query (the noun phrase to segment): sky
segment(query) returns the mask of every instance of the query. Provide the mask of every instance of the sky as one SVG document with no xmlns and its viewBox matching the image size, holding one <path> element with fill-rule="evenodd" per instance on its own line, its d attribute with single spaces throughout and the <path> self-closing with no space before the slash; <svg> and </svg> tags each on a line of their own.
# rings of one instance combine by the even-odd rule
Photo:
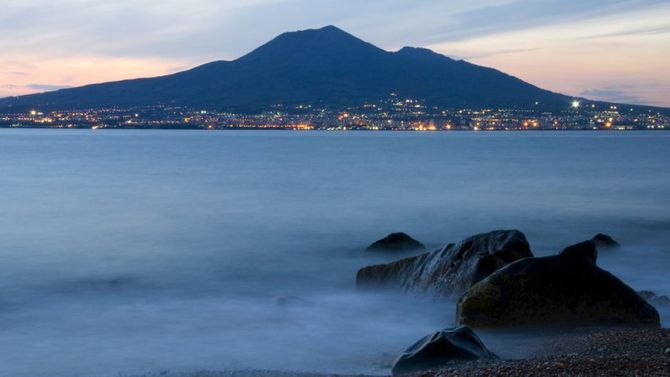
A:
<svg viewBox="0 0 670 377">
<path fill-rule="evenodd" d="M 215 60 L 232 60 L 245 54 L 283 32 L 335 25 L 386 50 L 397 50 L 405 46 L 426 47 L 448 56 L 499 69 L 545 89 L 592 99 L 670 107 L 670 0 L 289 0 L 0 0 L 0 91 L 0 97 L 38 92 L 98 82 L 168 74 Z"/>
</svg>

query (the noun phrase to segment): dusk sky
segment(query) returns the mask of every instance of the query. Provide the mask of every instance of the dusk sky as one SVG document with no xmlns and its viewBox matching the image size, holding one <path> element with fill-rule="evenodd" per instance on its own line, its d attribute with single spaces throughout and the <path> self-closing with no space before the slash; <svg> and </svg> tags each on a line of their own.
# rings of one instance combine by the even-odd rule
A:
<svg viewBox="0 0 670 377">
<path fill-rule="evenodd" d="M 0 97 L 30 93 L 90 83 L 171 73 L 214 60 L 232 60 L 248 52 L 283 32 L 333 24 L 386 50 L 396 50 L 404 46 L 426 47 L 449 56 L 496 68 L 544 88 L 571 95 L 611 101 L 670 106 L 670 1 L 666 0 L 449 0 L 402 1 L 396 0 L 247 0 L 243 1 L 209 0 L 115 0 L 0 0 Z"/>
</svg>

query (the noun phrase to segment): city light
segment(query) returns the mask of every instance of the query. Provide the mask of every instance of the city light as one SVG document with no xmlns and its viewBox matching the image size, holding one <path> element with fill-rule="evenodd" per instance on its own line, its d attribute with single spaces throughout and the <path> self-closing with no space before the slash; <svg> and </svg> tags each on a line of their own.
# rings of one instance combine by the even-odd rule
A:
<svg viewBox="0 0 670 377">
<path fill-rule="evenodd" d="M 224 129 L 340 130 L 438 131 L 447 130 L 492 130 L 499 131 L 564 129 L 569 130 L 599 129 L 606 130 L 661 130 L 670 129 L 670 114 L 643 108 L 626 108 L 626 112 L 620 112 L 614 105 L 592 107 L 592 103 L 582 103 L 576 97 L 568 101 L 569 106 L 562 110 L 550 111 L 543 109 L 509 108 L 438 108 L 418 98 L 399 98 L 391 96 L 380 100 L 376 103 L 365 102 L 358 105 L 353 104 L 344 109 L 331 109 L 303 104 L 300 112 L 292 112 L 296 105 L 275 105 L 270 109 L 252 114 L 215 110 L 190 109 L 185 107 L 161 105 L 130 109 L 116 108 L 41 111 L 36 109 L 21 110 L 0 114 L 0 127 L 22 128 L 111 128 Z"/>
</svg>

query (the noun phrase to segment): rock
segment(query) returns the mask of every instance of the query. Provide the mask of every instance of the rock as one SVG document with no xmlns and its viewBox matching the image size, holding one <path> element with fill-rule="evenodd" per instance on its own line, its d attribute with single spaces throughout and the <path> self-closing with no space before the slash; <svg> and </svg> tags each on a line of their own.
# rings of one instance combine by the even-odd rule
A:
<svg viewBox="0 0 670 377">
<path fill-rule="evenodd" d="M 637 293 L 644 299 L 652 305 L 656 307 L 670 307 L 670 298 L 665 295 L 658 295 L 651 291 L 641 291 Z"/>
<path fill-rule="evenodd" d="M 600 233 L 599 233 L 590 240 L 597 246 L 595 247 L 604 248 L 615 248 L 620 246 L 620 244 L 610 236 L 606 234 Z"/>
<path fill-rule="evenodd" d="M 670 347 L 668 348 L 666 348 L 664 352 L 665 356 L 666 356 L 670 357 Z"/>
<path fill-rule="evenodd" d="M 379 355 L 378 359 L 373 362 L 372 365 L 374 368 L 387 370 L 391 368 L 392 368 L 394 361 L 396 358 L 395 356 L 388 353 L 381 353 L 383 354 Z"/>
<path fill-rule="evenodd" d="M 399 376 L 446 366 L 454 363 L 472 361 L 497 359 L 496 355 L 489 351 L 470 328 L 465 326 L 438 331 L 423 338 L 407 349 L 395 362 L 392 369 L 392 376 Z"/>
<path fill-rule="evenodd" d="M 659 325 L 659 313 L 633 290 L 616 277 L 596 266 L 597 252 L 593 242 L 587 241 L 568 247 L 558 255 L 540 258 L 528 258 L 515 262 L 496 272 L 467 291 L 459 301 L 457 313 L 458 322 L 475 327 L 505 327 L 531 325 L 559 325 L 563 324 L 576 325 Z"/>
<path fill-rule="evenodd" d="M 356 281 L 359 287 L 371 287 L 375 288 L 386 287 L 423 292 L 434 292 L 442 296 L 460 295 L 470 287 L 500 268 L 514 261 L 532 256 L 528 242 L 524 234 L 515 230 L 502 230 L 473 236 L 466 239 L 457 244 L 450 244 L 438 250 L 386 264 L 365 267 L 358 271 Z"/>
<path fill-rule="evenodd" d="M 418 250 L 422 251 L 425 250 L 425 246 L 405 233 L 400 232 L 396 233 L 392 233 L 384 238 L 377 241 L 367 247 L 366 251 L 413 251 Z"/>
</svg>

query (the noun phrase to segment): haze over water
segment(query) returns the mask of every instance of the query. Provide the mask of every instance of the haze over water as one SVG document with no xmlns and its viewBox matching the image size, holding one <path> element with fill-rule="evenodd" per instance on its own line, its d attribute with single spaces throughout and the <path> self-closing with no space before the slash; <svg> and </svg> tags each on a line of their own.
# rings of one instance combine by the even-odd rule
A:
<svg viewBox="0 0 670 377">
<path fill-rule="evenodd" d="M 670 294 L 667 269 L 670 264 L 670 132 L 609 133 L 567 132 L 495 133 L 351 133 L 232 131 L 119 131 L 0 130 L 0 327 L 0 376 L 110 376 L 166 370 L 186 371 L 248 368 L 384 374 L 387 360 L 430 332 L 453 324 L 455 305 L 407 295 L 360 293 L 354 289 L 355 272 L 362 266 L 394 260 L 399 256 L 364 253 L 367 244 L 394 231 L 404 231 L 433 248 L 488 230 L 515 228 L 525 232 L 536 255 L 549 255 L 599 232 L 609 233 L 623 245 L 622 249 L 601 252 L 598 263 L 636 289 Z M 483 335 L 493 351 L 512 358 L 519 341 Z M 664 325 L 670 324 L 670 313 L 662 311 Z"/>
</svg>

